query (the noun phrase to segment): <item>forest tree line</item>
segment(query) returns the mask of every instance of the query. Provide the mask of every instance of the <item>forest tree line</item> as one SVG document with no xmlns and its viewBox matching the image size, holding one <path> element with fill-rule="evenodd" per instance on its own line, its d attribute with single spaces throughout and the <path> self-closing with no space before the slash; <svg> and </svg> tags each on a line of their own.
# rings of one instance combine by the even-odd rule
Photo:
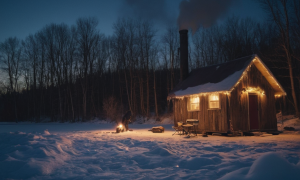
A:
<svg viewBox="0 0 300 180">
<path fill-rule="evenodd" d="M 20 121 L 27 120 L 39 122 L 44 118 L 49 118 L 53 121 L 85 121 L 96 117 L 103 118 L 117 119 L 128 110 L 132 110 L 133 116 L 140 115 L 147 117 L 154 116 L 158 117 L 163 114 L 172 110 L 172 104 L 167 99 L 167 95 L 179 82 L 179 58 L 178 54 L 179 42 L 179 35 L 177 26 L 165 28 L 163 35 L 159 35 L 152 22 L 148 20 L 121 18 L 114 23 L 113 34 L 109 36 L 102 34 L 98 27 L 98 20 L 92 17 L 88 18 L 79 18 L 74 25 L 70 26 L 63 24 L 50 24 L 22 40 L 15 37 L 10 37 L 0 44 L 0 121 Z M 243 19 L 235 16 L 229 17 L 224 23 L 207 28 L 201 28 L 194 34 L 189 33 L 189 70 L 227 61 L 256 53 L 260 56 L 283 86 L 287 93 L 284 109 L 286 113 L 295 113 L 299 115 L 300 89 L 300 56 L 299 52 L 300 40 L 300 3 L 295 0 L 290 1 L 280 0 L 275 1 L 267 0 L 261 0 L 261 4 L 270 16 L 270 20 L 263 22 L 258 22 L 248 18 Z"/>
</svg>

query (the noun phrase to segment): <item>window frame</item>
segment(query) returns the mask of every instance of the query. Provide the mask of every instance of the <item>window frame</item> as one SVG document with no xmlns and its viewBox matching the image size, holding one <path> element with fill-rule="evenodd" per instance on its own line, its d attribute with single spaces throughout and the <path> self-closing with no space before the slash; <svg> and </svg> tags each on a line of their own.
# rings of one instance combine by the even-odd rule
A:
<svg viewBox="0 0 300 180">
<path fill-rule="evenodd" d="M 193 97 L 189 97 L 188 99 L 187 108 L 188 112 L 191 112 L 200 111 L 200 102 L 201 104 L 200 96 L 197 96 Z M 192 98 L 198 98 L 199 100 L 198 105 L 198 109 L 195 109 L 191 110 L 191 106 L 192 104 L 196 104 L 197 103 L 193 103 L 191 102 Z"/>
<path fill-rule="evenodd" d="M 208 95 L 208 110 L 220 110 L 221 108 L 221 102 L 220 93 L 212 93 Z M 210 99 L 210 95 L 211 97 L 213 95 L 217 95 L 218 97 L 219 107 L 217 108 L 211 108 L 210 106 L 210 101 L 211 103 Z"/>
</svg>

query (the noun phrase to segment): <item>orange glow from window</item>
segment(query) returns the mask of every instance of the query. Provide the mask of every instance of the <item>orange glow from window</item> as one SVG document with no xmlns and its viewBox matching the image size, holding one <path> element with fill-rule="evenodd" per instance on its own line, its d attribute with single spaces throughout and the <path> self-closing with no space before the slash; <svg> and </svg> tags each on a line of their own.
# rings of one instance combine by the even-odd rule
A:
<svg viewBox="0 0 300 180">
<path fill-rule="evenodd" d="M 200 100 L 199 97 L 191 97 L 190 100 L 190 106 L 189 110 L 192 111 L 199 110 L 199 104 Z"/>
<path fill-rule="evenodd" d="M 213 109 L 218 108 L 220 107 L 219 100 L 219 94 L 210 94 L 209 97 L 209 108 Z"/>
<path fill-rule="evenodd" d="M 194 97 L 196 98 L 191 98 L 191 103 L 199 103 L 199 97 Z"/>
</svg>

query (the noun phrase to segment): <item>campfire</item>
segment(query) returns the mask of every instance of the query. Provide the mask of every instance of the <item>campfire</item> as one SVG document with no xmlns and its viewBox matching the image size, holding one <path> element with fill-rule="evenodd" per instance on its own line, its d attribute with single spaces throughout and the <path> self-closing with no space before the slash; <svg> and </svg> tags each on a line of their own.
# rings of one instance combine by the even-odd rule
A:
<svg viewBox="0 0 300 180">
<path fill-rule="evenodd" d="M 124 128 L 122 124 L 121 123 L 118 127 L 117 125 L 116 132 L 117 133 L 124 132 Z"/>
</svg>

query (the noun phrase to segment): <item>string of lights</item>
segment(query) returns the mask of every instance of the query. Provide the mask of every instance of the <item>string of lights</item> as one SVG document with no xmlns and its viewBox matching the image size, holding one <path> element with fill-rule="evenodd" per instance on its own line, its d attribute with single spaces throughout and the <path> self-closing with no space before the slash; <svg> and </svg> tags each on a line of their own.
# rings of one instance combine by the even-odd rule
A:
<svg viewBox="0 0 300 180">
<path fill-rule="evenodd" d="M 248 73 L 247 73 L 250 69 L 252 65 L 255 65 L 262 73 L 267 80 L 275 90 L 275 97 L 279 97 L 283 95 L 286 95 L 286 93 L 282 87 L 276 79 L 272 73 L 261 60 L 256 54 L 253 58 L 253 59 L 245 69 L 242 74 L 238 80 L 234 85 L 229 91 L 223 91 L 205 92 L 196 94 L 188 95 L 176 96 L 168 97 L 168 100 L 175 99 L 181 99 L 181 100 L 187 97 L 187 98 L 191 97 L 206 96 L 207 94 L 220 93 L 227 95 L 231 95 L 230 94 L 240 83 L 243 79 L 243 78 L 247 76 Z M 261 94 L 261 95 L 265 95 L 265 92 L 259 87 L 245 87 L 244 89 L 243 87 L 242 93 L 245 92 L 253 92 Z"/>
</svg>

